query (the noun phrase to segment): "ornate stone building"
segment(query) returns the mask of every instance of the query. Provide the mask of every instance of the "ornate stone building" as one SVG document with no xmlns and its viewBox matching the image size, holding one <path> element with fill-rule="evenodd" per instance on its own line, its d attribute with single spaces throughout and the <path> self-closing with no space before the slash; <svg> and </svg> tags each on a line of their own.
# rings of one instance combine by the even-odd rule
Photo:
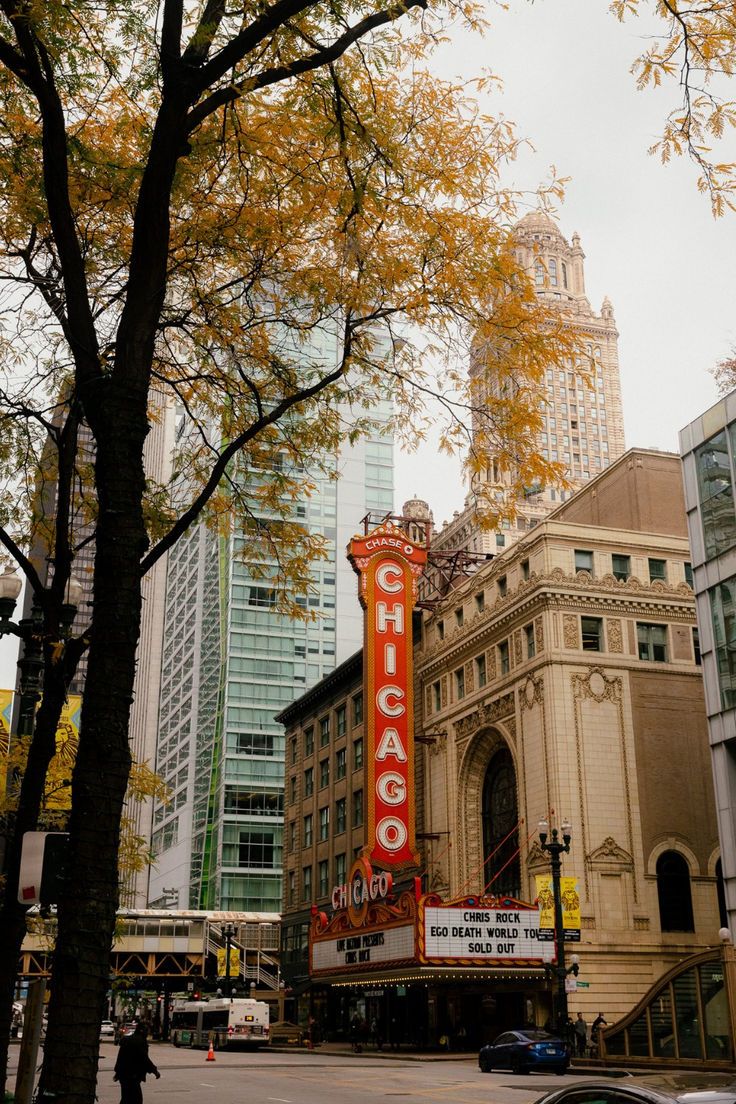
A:
<svg viewBox="0 0 736 1104">
<path fill-rule="evenodd" d="M 625 446 L 618 355 L 618 336 L 612 304 L 606 296 L 598 314 L 586 296 L 584 264 L 585 256 L 577 232 L 569 243 L 548 214 L 538 211 L 527 214 L 515 227 L 518 258 L 534 282 L 537 295 L 561 313 L 565 328 L 575 333 L 584 354 L 580 365 L 562 364 L 548 370 L 539 394 L 544 413 L 544 425 L 538 445 L 544 456 L 564 466 L 572 488 L 563 492 L 554 487 L 530 488 L 525 498 L 516 500 L 517 518 L 496 533 L 478 526 L 475 506 L 486 499 L 503 500 L 510 493 L 511 475 L 492 459 L 487 470 L 475 476 L 464 508 L 435 536 L 435 548 L 465 548 L 477 552 L 494 553 L 509 546 L 590 479 L 594 478 L 622 454 Z"/>
<path fill-rule="evenodd" d="M 563 860 L 563 873 L 578 878 L 582 915 L 580 980 L 589 984 L 571 997 L 571 1008 L 593 1014 L 602 1009 L 610 1022 L 629 1009 L 655 979 L 682 956 L 716 942 L 720 924 L 717 873 L 719 853 L 686 525 L 678 458 L 672 455 L 633 449 L 507 551 L 449 595 L 424 623 L 423 644 L 416 657 L 418 722 L 427 745 L 418 773 L 419 817 L 431 833 L 426 855 L 430 889 L 452 898 L 466 890 L 509 893 L 533 901 L 536 876 L 550 869 L 538 845 L 537 824 L 541 817 L 568 818 L 573 827 L 571 853 Z"/>
</svg>

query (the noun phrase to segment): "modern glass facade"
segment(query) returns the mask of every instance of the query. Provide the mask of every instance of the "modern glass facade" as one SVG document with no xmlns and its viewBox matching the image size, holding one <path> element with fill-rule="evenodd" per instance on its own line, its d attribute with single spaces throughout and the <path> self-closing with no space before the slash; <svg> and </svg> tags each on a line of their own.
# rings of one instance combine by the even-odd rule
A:
<svg viewBox="0 0 736 1104">
<path fill-rule="evenodd" d="M 157 864 L 151 876 L 149 899 L 155 904 L 176 888 L 179 906 L 244 911 L 280 911 L 282 898 L 284 734 L 273 717 L 362 645 L 362 621 L 354 575 L 344 553 L 348 542 L 368 510 L 393 511 L 393 440 L 377 432 L 327 460 L 318 476 L 309 476 L 314 488 L 293 502 L 293 518 L 327 539 L 327 558 L 314 565 L 310 595 L 298 600 L 316 619 L 298 622 L 279 612 L 268 574 L 276 571 L 275 561 L 248 562 L 248 546 L 241 532 L 219 540 L 200 526 L 174 549 L 170 568 L 159 742 L 158 768 L 173 790 L 170 805 L 157 805 L 153 846 Z M 271 473 L 252 469 L 235 477 L 257 520 L 267 520 L 258 496 L 249 493 Z M 321 357 L 337 356 L 337 345 L 322 333 L 316 353 Z M 372 408 L 371 416 L 388 425 L 390 408 Z"/>
<path fill-rule="evenodd" d="M 697 643 L 702 664 L 716 795 L 726 909 L 732 935 L 736 935 L 736 497 L 736 392 L 732 392 L 681 431 L 680 440 L 692 561 L 690 580 L 696 593 L 699 629 Z"/>
</svg>

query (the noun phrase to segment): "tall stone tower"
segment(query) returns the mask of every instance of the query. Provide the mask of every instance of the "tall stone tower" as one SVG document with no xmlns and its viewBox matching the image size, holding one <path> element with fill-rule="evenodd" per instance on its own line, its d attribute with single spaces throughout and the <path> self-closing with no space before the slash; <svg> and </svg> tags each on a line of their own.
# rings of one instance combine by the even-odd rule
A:
<svg viewBox="0 0 736 1104">
<path fill-rule="evenodd" d="M 584 266 L 585 256 L 577 232 L 569 244 L 549 214 L 539 211 L 526 214 L 516 226 L 517 257 L 535 283 L 537 295 L 562 313 L 564 326 L 575 332 L 588 356 L 586 380 L 570 361 L 549 369 L 539 394 L 544 413 L 544 426 L 538 443 L 543 456 L 562 464 L 573 487 L 565 492 L 551 486 L 530 488 L 525 496 L 516 500 L 517 519 L 497 532 L 481 531 L 476 521 L 477 506 L 482 499 L 504 501 L 511 492 L 512 476 L 491 459 L 487 470 L 475 476 L 464 509 L 435 538 L 435 547 L 461 547 L 480 552 L 497 552 L 510 545 L 580 487 L 620 456 L 625 448 L 618 355 L 618 333 L 610 300 L 605 297 L 599 314 L 594 311 L 586 295 Z"/>
</svg>

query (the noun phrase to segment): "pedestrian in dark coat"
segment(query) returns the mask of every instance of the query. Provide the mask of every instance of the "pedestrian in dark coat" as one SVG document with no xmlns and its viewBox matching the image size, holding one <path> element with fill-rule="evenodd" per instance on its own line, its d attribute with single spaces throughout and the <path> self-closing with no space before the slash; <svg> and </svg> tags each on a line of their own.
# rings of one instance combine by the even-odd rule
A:
<svg viewBox="0 0 736 1104">
<path fill-rule="evenodd" d="M 158 1079 L 160 1074 L 157 1068 L 149 1058 L 146 1027 L 139 1022 L 133 1035 L 122 1038 L 114 1071 L 114 1079 L 120 1083 L 121 1093 L 121 1104 L 143 1104 L 142 1085 L 148 1073 L 153 1074 Z"/>
</svg>

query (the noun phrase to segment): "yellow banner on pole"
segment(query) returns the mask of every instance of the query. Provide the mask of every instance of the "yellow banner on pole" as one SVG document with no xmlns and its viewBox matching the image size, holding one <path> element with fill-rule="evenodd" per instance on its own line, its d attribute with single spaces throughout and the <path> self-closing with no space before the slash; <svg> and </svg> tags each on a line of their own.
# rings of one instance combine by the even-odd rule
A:
<svg viewBox="0 0 736 1104">
<path fill-rule="evenodd" d="M 566 941 L 577 941 L 580 937 L 581 913 L 578 879 L 573 876 L 560 877 L 560 889 L 562 908 L 562 922 Z M 540 910 L 540 936 L 544 932 L 554 932 L 554 895 L 551 875 L 536 875 L 536 892 Z"/>
<path fill-rule="evenodd" d="M 0 689 L 0 801 L 4 798 L 6 790 L 6 783 L 8 764 L 13 696 L 13 691 Z"/>
<path fill-rule="evenodd" d="M 238 978 L 240 974 L 240 949 L 235 947 L 230 947 L 230 968 L 228 973 L 226 960 L 227 952 L 227 948 L 217 948 L 217 973 L 218 977 L 224 977 L 228 976 L 234 980 Z"/>
<path fill-rule="evenodd" d="M 65 810 L 71 809 L 71 777 L 79 742 L 79 732 L 82 697 L 78 695 L 70 695 L 62 710 L 56 734 L 56 752 L 50 763 L 46 781 L 44 803 L 46 809 Z"/>
</svg>

